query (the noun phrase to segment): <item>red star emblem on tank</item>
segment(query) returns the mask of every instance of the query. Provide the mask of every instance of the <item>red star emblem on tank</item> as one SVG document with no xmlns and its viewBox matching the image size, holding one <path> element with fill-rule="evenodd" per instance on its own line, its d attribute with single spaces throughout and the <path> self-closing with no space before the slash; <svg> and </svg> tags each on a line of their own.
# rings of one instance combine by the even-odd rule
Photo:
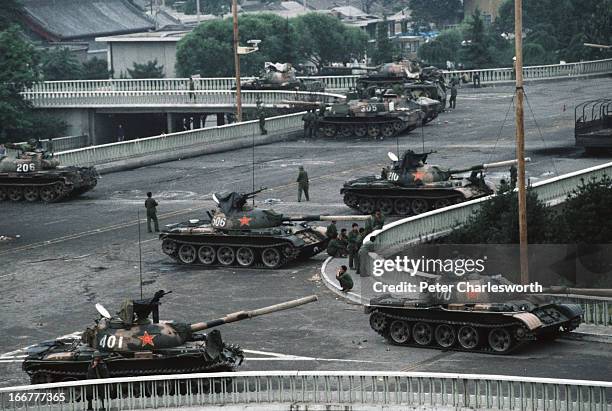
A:
<svg viewBox="0 0 612 411">
<path fill-rule="evenodd" d="M 253 218 L 248 217 L 245 215 L 239 219 L 240 223 L 240 226 L 244 226 L 245 224 L 247 227 L 252 219 Z"/>
<path fill-rule="evenodd" d="M 155 346 L 154 345 L 154 341 L 153 343 L 154 335 L 150 335 L 146 330 L 142 336 L 138 336 L 137 338 L 141 340 L 141 344 L 143 347 L 147 345 Z"/>
<path fill-rule="evenodd" d="M 420 180 L 422 181 L 426 175 L 426 173 L 422 171 L 417 171 L 413 173 L 412 174 L 415 181 Z"/>
</svg>

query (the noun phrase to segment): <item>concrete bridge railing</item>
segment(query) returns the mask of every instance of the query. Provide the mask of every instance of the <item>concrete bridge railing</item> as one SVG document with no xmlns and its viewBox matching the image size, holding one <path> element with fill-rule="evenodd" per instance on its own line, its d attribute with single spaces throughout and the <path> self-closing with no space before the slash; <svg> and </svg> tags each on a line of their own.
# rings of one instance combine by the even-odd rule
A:
<svg viewBox="0 0 612 411">
<path fill-rule="evenodd" d="M 473 213 L 479 210 L 484 203 L 493 197 L 488 196 L 482 198 L 457 204 L 399 220 L 384 226 L 383 228 L 372 233 L 364 240 L 365 248 L 369 251 L 378 251 L 417 243 L 427 239 L 431 239 L 444 235 L 467 221 Z M 612 176 L 612 162 L 565 174 L 551 179 L 533 183 L 532 188 L 541 200 L 551 205 L 562 203 L 567 195 L 580 185 L 581 181 L 593 178 L 598 179 L 605 175 Z"/>
<path fill-rule="evenodd" d="M 608 411 L 612 409 L 611 394 L 612 382 L 491 375 L 410 372 L 323 371 L 273 371 L 263 372 L 215 373 L 118 378 L 0 388 L 0 410 L 86 409 L 87 399 L 91 399 L 93 408 L 118 410 L 131 409 L 164 409 L 218 407 L 223 405 L 233 409 L 319 409 L 402 410 L 417 408 L 421 410 L 479 409 L 528 410 L 535 411 L 544 410 L 567 411 L 579 410 Z"/>
<path fill-rule="evenodd" d="M 25 98 L 33 103 L 35 107 L 42 108 L 108 108 L 129 107 L 204 108 L 231 108 L 236 106 L 236 92 L 229 90 L 198 90 L 194 91 L 172 90 L 144 90 L 132 91 L 100 90 L 98 91 L 28 91 L 22 93 Z M 319 102 L 330 103 L 344 99 L 344 95 L 329 93 L 319 93 L 296 91 L 244 91 L 242 95 L 242 107 L 256 107 L 257 101 L 261 101 L 265 107 L 289 107 L 311 103 L 315 108 Z"/>
</svg>

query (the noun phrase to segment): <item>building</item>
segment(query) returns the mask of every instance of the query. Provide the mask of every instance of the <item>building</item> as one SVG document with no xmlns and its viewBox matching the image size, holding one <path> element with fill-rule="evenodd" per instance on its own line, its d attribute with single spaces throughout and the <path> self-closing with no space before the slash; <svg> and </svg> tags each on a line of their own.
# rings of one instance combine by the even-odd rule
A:
<svg viewBox="0 0 612 411">
<path fill-rule="evenodd" d="M 190 30 L 170 30 L 163 31 L 129 34 L 117 36 L 101 37 L 96 38 L 96 42 L 107 43 L 107 57 L 109 69 L 113 74 L 114 78 L 128 77 L 128 70 L 133 68 L 134 63 L 142 64 L 150 61 L 157 60 L 158 64 L 164 67 L 164 77 L 171 78 L 176 77 L 175 69 L 177 45 L 178 41 L 184 37 Z"/>
<path fill-rule="evenodd" d="M 498 17 L 499 13 L 499 9 L 505 0 L 463 0 L 464 10 L 464 14 L 466 17 L 472 15 L 477 8 L 479 9 L 482 15 L 483 20 L 486 24 L 490 24 Z"/>
</svg>

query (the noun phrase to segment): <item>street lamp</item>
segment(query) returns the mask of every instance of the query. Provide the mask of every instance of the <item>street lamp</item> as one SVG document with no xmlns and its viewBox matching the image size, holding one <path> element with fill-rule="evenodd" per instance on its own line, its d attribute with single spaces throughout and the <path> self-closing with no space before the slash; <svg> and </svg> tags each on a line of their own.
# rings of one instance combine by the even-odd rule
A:
<svg viewBox="0 0 612 411">
<path fill-rule="evenodd" d="M 233 38 L 234 52 L 235 68 L 236 90 L 236 117 L 238 123 L 242 121 L 241 87 L 240 72 L 240 55 L 247 54 L 258 51 L 258 46 L 261 40 L 249 40 L 246 42 L 252 46 L 239 46 L 238 18 L 237 9 L 237 0 L 232 0 L 233 30 Z"/>
</svg>

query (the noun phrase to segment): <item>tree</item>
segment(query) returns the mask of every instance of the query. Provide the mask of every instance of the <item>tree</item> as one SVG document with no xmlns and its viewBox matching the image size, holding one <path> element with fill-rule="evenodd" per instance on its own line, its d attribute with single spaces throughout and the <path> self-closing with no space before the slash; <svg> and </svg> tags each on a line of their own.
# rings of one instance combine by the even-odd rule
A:
<svg viewBox="0 0 612 411">
<path fill-rule="evenodd" d="M 410 0 L 409 5 L 411 12 L 411 16 L 414 22 L 416 22 L 418 27 L 428 27 L 430 23 L 434 23 L 439 28 L 449 24 L 454 23 L 458 20 L 461 14 L 462 6 L 461 0 Z"/>
<path fill-rule="evenodd" d="M 434 39 L 424 44 L 420 47 L 418 52 L 419 58 L 426 62 L 428 64 L 440 67 L 445 67 L 446 61 L 457 62 L 459 59 L 459 52 L 461 45 L 462 37 L 460 32 L 455 29 L 444 31 Z"/>
<path fill-rule="evenodd" d="M 71 80 L 80 79 L 82 76 L 82 66 L 76 59 L 68 47 L 44 51 L 42 57 L 42 70 L 43 76 L 45 81 Z"/>
<path fill-rule="evenodd" d="M 470 19 L 465 36 L 467 41 L 463 51 L 463 60 L 468 68 L 487 68 L 492 66 L 494 62 L 494 59 L 491 53 L 490 47 L 492 44 L 491 40 L 485 30 L 484 22 L 481 18 L 481 14 L 479 9 L 476 9 Z"/>
<path fill-rule="evenodd" d="M 159 66 L 157 59 L 152 60 L 154 61 L 149 61 L 146 63 L 141 64 L 137 63 L 133 63 L 133 69 L 127 69 L 129 74 L 131 78 L 135 79 L 158 78 L 163 78 L 164 76 L 163 66 Z"/>
<path fill-rule="evenodd" d="M 0 3 L 0 31 L 6 30 L 11 26 L 17 24 L 22 7 L 18 0 L 2 0 Z"/>
<path fill-rule="evenodd" d="M 82 72 L 82 78 L 88 80 L 103 79 L 107 79 L 112 75 L 108 70 L 108 65 L 106 61 L 99 58 L 95 57 L 92 59 L 88 60 L 83 63 Z"/>
<path fill-rule="evenodd" d="M 222 16 L 230 11 L 230 4 L 229 0 L 200 0 L 201 14 L 210 14 L 218 16 Z M 184 12 L 187 14 L 197 14 L 197 9 L 196 0 L 187 0 L 184 6 Z"/>
<path fill-rule="evenodd" d="M 386 16 L 383 19 L 383 21 L 378 23 L 376 29 L 376 42 L 375 49 L 373 53 L 373 60 L 375 64 L 381 64 L 386 62 L 390 62 L 393 58 L 394 48 L 392 43 L 388 35 L 388 22 Z"/>
</svg>

